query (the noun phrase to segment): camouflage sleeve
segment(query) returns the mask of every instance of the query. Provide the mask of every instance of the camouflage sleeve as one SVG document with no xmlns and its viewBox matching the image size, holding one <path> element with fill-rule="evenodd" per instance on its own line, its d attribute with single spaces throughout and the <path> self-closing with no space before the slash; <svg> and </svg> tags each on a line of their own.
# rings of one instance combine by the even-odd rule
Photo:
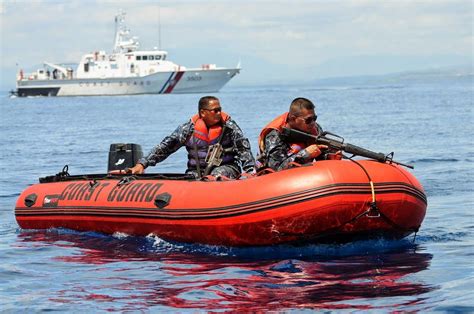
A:
<svg viewBox="0 0 474 314">
<path fill-rule="evenodd" d="M 175 131 L 170 135 L 165 137 L 161 142 L 161 143 L 155 146 L 146 157 L 141 158 L 138 162 L 142 164 L 146 168 L 149 166 L 154 166 L 158 163 L 164 160 L 173 153 L 183 146 L 184 146 L 188 137 L 193 131 L 193 124 L 189 121 L 177 127 Z"/>
<path fill-rule="evenodd" d="M 269 132 L 265 138 L 265 153 L 267 161 L 267 166 L 275 170 L 279 170 L 286 169 L 291 162 L 295 162 L 303 164 L 311 161 L 310 157 L 306 150 L 302 150 L 295 154 L 289 152 L 290 148 L 288 144 L 282 140 L 277 130 L 272 130 L 274 131 Z"/>
<path fill-rule="evenodd" d="M 235 151 L 237 161 L 240 163 L 242 168 L 244 172 L 250 173 L 255 171 L 255 160 L 253 154 L 252 154 L 249 140 L 245 137 L 242 131 L 235 121 L 231 119 L 225 124 L 232 129 L 232 140 L 234 144 L 234 153 Z"/>
</svg>

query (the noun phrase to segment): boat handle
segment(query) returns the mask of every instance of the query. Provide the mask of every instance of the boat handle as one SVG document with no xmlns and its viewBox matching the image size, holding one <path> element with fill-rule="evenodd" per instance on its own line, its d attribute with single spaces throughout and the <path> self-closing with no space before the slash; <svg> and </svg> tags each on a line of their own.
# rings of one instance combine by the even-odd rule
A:
<svg viewBox="0 0 474 314">
<path fill-rule="evenodd" d="M 172 195 L 168 193 L 165 192 L 160 194 L 155 197 L 155 201 L 154 202 L 155 206 L 156 206 L 161 209 L 169 205 Z"/>
<path fill-rule="evenodd" d="M 37 197 L 37 195 L 33 193 L 34 194 L 31 194 L 25 197 L 24 202 L 27 207 L 31 207 L 32 206 L 36 203 Z"/>
</svg>

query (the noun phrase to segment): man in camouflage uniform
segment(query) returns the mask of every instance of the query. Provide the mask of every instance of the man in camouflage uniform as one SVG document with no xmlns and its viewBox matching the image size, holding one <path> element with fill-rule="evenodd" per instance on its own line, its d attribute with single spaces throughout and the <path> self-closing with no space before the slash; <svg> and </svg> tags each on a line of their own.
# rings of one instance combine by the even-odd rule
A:
<svg viewBox="0 0 474 314">
<path fill-rule="evenodd" d="M 277 117 L 264 128 L 261 133 L 259 139 L 259 145 L 260 153 L 258 157 L 259 168 L 270 168 L 277 171 L 290 167 L 292 162 L 303 164 L 322 159 L 339 159 L 342 157 L 341 152 L 327 154 L 327 146 L 314 144 L 309 142 L 305 143 L 295 141 L 282 135 L 282 131 L 283 127 L 290 128 L 314 135 L 322 134 L 322 127 L 316 122 L 317 118 L 314 104 L 309 100 L 305 98 L 295 98 L 290 105 L 289 111 Z"/>
<path fill-rule="evenodd" d="M 223 176 L 233 179 L 237 178 L 242 172 L 251 173 L 255 173 L 255 161 L 251 151 L 249 140 L 245 138 L 242 131 L 234 120 L 228 115 L 222 111 L 219 99 L 212 96 L 201 97 L 199 102 L 198 113 L 187 122 L 181 125 L 170 135 L 164 138 L 161 143 L 154 147 L 147 156 L 139 160 L 135 166 L 126 170 L 125 173 L 140 174 L 149 166 L 154 166 L 163 160 L 183 146 L 185 146 L 188 152 L 188 160 L 186 173 L 192 174 L 198 178 L 209 174 L 216 177 Z M 222 161 L 219 166 L 210 167 L 209 173 L 204 173 L 209 164 L 205 161 L 210 146 L 219 143 L 223 147 Z"/>
</svg>

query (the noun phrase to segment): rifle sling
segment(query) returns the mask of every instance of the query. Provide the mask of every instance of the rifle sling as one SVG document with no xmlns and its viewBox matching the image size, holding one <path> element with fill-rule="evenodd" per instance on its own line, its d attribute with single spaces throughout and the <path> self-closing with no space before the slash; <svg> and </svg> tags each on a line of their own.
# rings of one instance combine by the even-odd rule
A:
<svg viewBox="0 0 474 314">
<path fill-rule="evenodd" d="M 198 178 L 201 178 L 202 175 L 200 167 L 200 163 L 198 151 L 196 143 L 194 141 L 193 148 L 196 160 L 196 165 L 198 176 Z"/>
</svg>

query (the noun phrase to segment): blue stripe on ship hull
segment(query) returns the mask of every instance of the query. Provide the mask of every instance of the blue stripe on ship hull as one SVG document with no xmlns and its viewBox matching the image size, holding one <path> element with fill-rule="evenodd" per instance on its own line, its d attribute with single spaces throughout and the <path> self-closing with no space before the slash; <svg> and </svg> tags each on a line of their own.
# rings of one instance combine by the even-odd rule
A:
<svg viewBox="0 0 474 314">
<path fill-rule="evenodd" d="M 168 85 L 172 78 L 175 73 L 176 72 L 173 72 L 165 83 L 162 88 L 159 92 L 159 94 L 163 94 L 162 93 L 165 89 L 167 85 Z"/>
</svg>

